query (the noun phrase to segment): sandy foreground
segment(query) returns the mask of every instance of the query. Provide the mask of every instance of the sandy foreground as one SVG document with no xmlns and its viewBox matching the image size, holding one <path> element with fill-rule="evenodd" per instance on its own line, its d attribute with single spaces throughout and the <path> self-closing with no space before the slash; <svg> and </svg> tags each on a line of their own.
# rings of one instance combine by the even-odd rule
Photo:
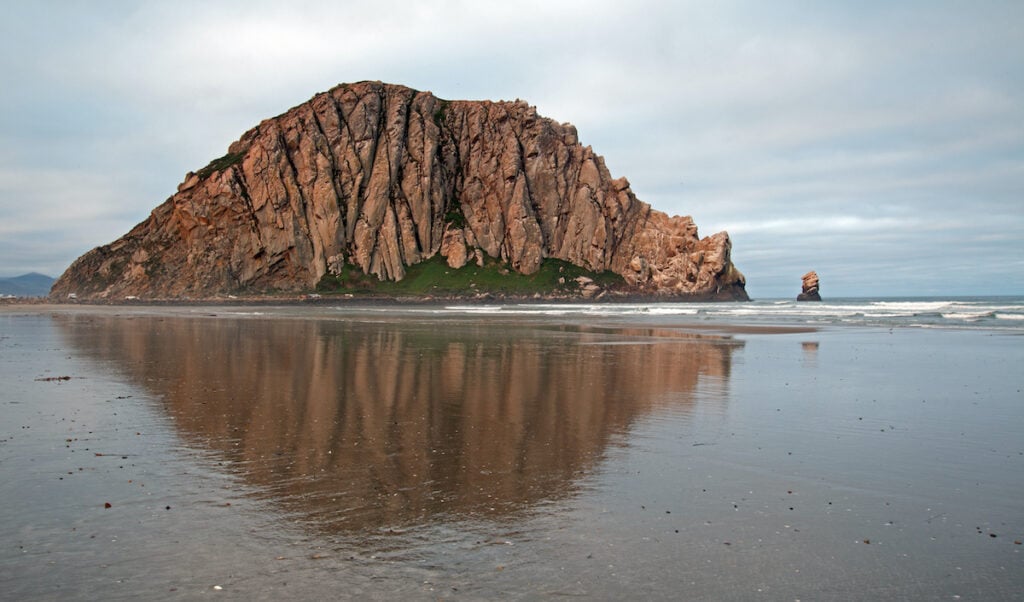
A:
<svg viewBox="0 0 1024 602">
<path fill-rule="evenodd" d="M 601 599 L 1013 599 L 1023 588 L 1024 460 L 1019 425 L 1024 423 L 1024 353 L 1016 336 L 950 330 L 805 327 L 696 322 L 691 318 L 496 317 L 465 314 L 436 317 L 400 308 L 31 305 L 0 308 L 0 541 L 0 589 L 15 599 L 186 598 L 215 594 L 248 599 L 348 597 L 434 599 L 542 598 L 567 595 Z"/>
</svg>

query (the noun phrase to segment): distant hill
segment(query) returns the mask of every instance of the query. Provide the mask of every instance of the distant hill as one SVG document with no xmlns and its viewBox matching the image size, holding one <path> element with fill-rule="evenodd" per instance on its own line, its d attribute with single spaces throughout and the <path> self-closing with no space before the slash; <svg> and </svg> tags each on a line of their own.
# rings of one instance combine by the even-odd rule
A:
<svg viewBox="0 0 1024 602">
<path fill-rule="evenodd" d="M 0 278 L 0 296 L 33 297 L 40 297 L 47 296 L 55 279 L 45 275 L 37 273 L 30 273 L 19 276 L 6 278 Z"/>
</svg>

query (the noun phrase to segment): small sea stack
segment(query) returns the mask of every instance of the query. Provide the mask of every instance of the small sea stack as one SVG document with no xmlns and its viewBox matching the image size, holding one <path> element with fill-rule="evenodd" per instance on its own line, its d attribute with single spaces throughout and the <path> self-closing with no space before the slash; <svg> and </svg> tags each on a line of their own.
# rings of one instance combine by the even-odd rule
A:
<svg viewBox="0 0 1024 602">
<path fill-rule="evenodd" d="M 797 301 L 822 301 L 819 292 L 819 279 L 816 271 L 810 271 L 802 276 L 802 291 L 797 297 Z"/>
</svg>

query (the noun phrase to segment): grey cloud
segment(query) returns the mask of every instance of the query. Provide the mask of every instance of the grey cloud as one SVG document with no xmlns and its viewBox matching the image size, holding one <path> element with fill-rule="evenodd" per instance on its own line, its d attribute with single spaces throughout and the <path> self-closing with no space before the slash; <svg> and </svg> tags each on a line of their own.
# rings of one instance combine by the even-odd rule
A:
<svg viewBox="0 0 1024 602">
<path fill-rule="evenodd" d="M 0 240 L 0 276 L 36 269 L 56 275 L 82 251 L 120 236 L 171 193 L 186 171 L 200 167 L 251 126 L 339 82 L 375 78 L 433 91 L 444 98 L 524 98 L 549 117 L 578 125 L 582 141 L 604 155 L 614 175 L 628 177 L 639 197 L 670 213 L 693 215 L 703 234 L 730 229 L 736 258 L 753 297 L 790 296 L 804 270 L 815 268 L 832 294 L 1024 293 L 1024 43 L 1018 34 L 1024 15 L 1021 3 L 818 5 L 782 2 L 505 3 L 449 2 L 426 5 L 396 1 L 381 3 L 143 3 L 49 3 L 15 8 L 0 29 L 3 80 L 19 83 L 0 94 Z"/>
</svg>

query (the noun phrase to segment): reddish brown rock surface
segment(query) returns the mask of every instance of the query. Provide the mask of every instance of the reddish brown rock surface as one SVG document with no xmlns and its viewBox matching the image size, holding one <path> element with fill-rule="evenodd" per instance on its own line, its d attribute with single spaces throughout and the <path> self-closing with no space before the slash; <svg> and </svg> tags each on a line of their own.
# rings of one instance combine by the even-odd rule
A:
<svg viewBox="0 0 1024 602">
<path fill-rule="evenodd" d="M 691 217 L 669 216 L 636 199 L 625 178 L 612 179 L 601 157 L 578 143 L 576 128 L 544 118 L 525 102 L 447 101 L 402 86 L 364 82 L 338 86 L 252 129 L 230 146 L 228 154 L 196 173 L 189 173 L 176 193 L 121 239 L 83 254 L 54 285 L 51 297 L 92 299 L 209 297 L 239 292 L 308 291 L 324 276 L 348 262 L 381 279 L 400 280 L 409 266 L 440 253 L 453 268 L 486 255 L 506 261 L 515 271 L 535 273 L 544 258 L 558 258 L 594 271 L 613 270 L 637 293 L 683 298 L 746 299 L 744 276 L 731 264 L 731 242 L 724 231 L 700 240 Z"/>
<path fill-rule="evenodd" d="M 810 271 L 802 276 L 802 290 L 796 299 L 799 301 L 821 301 L 819 290 L 819 278 L 815 271 Z"/>
</svg>

